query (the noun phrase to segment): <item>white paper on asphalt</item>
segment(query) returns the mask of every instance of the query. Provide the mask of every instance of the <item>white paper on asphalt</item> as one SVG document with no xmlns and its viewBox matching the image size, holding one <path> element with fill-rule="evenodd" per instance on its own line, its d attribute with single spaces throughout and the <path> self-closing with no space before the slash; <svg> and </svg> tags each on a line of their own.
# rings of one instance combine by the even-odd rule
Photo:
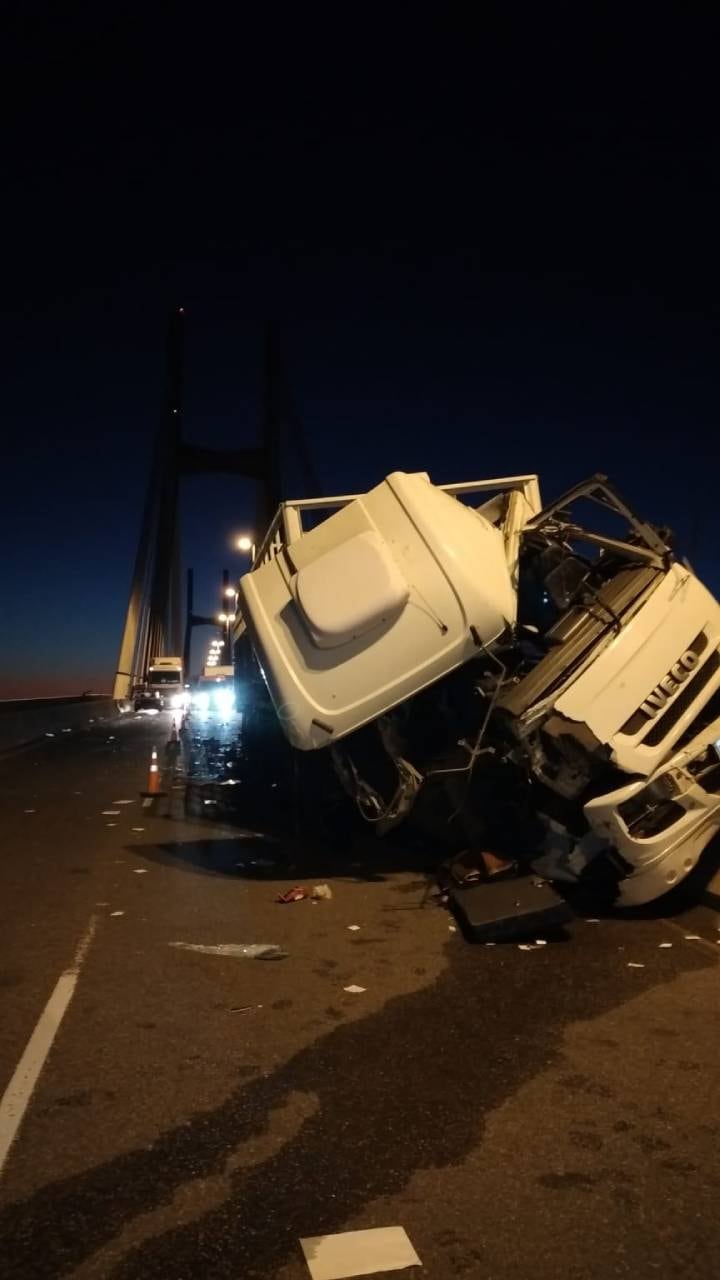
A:
<svg viewBox="0 0 720 1280">
<path fill-rule="evenodd" d="M 301 1239 L 300 1242 L 312 1280 L 345 1280 L 350 1277 L 395 1270 L 422 1264 L 403 1227 L 384 1227 Z"/>
</svg>

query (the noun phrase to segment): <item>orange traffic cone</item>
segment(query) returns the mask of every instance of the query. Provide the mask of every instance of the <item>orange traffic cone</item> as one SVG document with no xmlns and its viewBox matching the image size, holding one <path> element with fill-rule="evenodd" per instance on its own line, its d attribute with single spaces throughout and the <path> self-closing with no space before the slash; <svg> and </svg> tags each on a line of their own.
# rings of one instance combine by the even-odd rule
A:
<svg viewBox="0 0 720 1280">
<path fill-rule="evenodd" d="M 147 795 L 156 795 L 160 793 L 160 774 L 158 762 L 158 756 L 156 748 L 152 748 L 151 763 L 150 761 L 147 791 Z"/>
</svg>

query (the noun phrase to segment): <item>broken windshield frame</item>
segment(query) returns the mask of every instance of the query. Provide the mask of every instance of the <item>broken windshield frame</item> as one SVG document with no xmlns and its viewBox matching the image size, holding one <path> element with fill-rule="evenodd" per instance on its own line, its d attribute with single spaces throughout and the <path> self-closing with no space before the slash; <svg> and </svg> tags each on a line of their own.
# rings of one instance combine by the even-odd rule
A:
<svg viewBox="0 0 720 1280">
<path fill-rule="evenodd" d="M 533 533 L 561 535 L 563 539 L 582 541 L 614 553 L 661 568 L 666 568 L 672 558 L 672 550 L 652 525 L 640 519 L 624 501 L 604 475 L 598 474 L 570 490 L 528 522 L 523 531 L 523 537 L 532 537 Z M 582 497 L 625 518 L 639 542 L 629 542 L 592 531 L 573 521 L 567 508 Z"/>
</svg>

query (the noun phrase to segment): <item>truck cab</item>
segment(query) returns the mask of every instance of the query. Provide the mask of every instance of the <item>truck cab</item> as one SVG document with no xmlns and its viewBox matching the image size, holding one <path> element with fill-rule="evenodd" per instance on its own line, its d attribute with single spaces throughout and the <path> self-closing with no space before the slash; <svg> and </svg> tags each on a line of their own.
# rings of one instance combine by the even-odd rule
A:
<svg viewBox="0 0 720 1280">
<path fill-rule="evenodd" d="M 135 709 L 178 710 L 186 704 L 186 692 L 184 687 L 182 657 L 168 657 L 154 657 L 148 668 L 145 683 L 135 690 L 134 699 Z"/>
<path fill-rule="evenodd" d="M 468 777 L 467 795 L 489 756 L 521 775 L 547 836 L 532 865 L 551 879 L 579 880 L 597 857 L 605 860 L 615 879 L 617 903 L 633 907 L 658 897 L 686 877 L 720 826 L 720 605 L 674 549 L 669 532 L 640 519 L 603 475 L 593 476 L 544 508 L 534 475 L 438 486 L 425 474 L 395 473 L 367 494 L 283 504 L 239 592 L 236 653 L 249 641 L 287 741 L 304 753 L 328 748 L 341 784 L 378 833 L 403 820 L 437 772 L 423 756 L 423 722 L 436 713 L 450 745 L 466 753 L 455 771 Z M 467 675 L 466 715 L 450 709 L 446 695 L 461 668 Z M 325 507 L 332 513 L 306 530 L 302 516 Z"/>
</svg>

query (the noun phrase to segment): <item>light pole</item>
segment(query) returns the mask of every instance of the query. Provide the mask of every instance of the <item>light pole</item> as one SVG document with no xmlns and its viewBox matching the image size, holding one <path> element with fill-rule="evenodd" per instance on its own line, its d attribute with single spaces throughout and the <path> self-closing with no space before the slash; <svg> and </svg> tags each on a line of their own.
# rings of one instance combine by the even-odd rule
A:
<svg viewBox="0 0 720 1280">
<path fill-rule="evenodd" d="M 229 652 L 229 630 L 230 624 L 235 622 L 236 618 L 235 612 L 229 613 L 230 614 L 223 612 L 218 615 L 218 621 L 225 626 L 225 640 L 224 644 L 226 657 Z"/>
</svg>

